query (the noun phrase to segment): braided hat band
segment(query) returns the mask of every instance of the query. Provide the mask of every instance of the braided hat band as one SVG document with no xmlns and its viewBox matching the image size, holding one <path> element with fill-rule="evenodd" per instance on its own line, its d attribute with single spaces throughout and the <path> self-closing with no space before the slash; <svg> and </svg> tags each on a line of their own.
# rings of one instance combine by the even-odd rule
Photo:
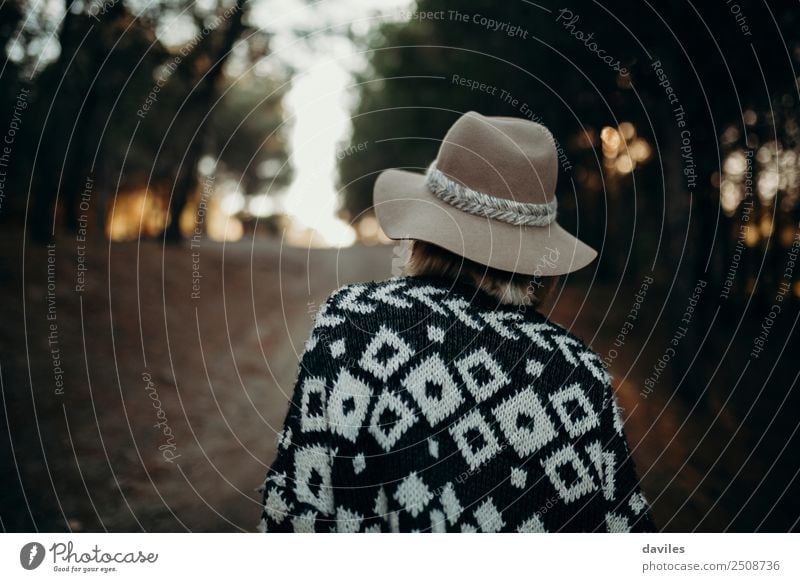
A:
<svg viewBox="0 0 800 582">
<path fill-rule="evenodd" d="M 456 182 L 437 169 L 435 160 L 429 167 L 426 174 L 426 184 L 429 190 L 440 199 L 462 211 L 519 226 L 533 226 L 540 227 L 550 225 L 556 219 L 557 202 L 555 198 L 550 202 L 544 204 L 524 203 L 489 195 L 483 192 L 473 190 Z"/>
</svg>

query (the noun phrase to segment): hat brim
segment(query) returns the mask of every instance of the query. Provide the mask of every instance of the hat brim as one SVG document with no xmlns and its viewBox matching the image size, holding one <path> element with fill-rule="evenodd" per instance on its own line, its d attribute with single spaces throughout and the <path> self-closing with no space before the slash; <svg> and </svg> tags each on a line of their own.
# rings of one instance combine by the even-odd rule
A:
<svg viewBox="0 0 800 582">
<path fill-rule="evenodd" d="M 505 271 L 534 276 L 556 276 L 573 272 L 590 264 L 598 256 L 596 251 L 569 233 L 555 222 L 545 227 L 518 226 L 464 212 L 439 199 L 427 188 L 424 175 L 403 170 L 391 169 L 381 173 L 376 182 L 374 190 L 374 207 L 378 221 L 386 235 L 393 240 L 414 239 L 432 243 L 480 264 Z"/>
</svg>

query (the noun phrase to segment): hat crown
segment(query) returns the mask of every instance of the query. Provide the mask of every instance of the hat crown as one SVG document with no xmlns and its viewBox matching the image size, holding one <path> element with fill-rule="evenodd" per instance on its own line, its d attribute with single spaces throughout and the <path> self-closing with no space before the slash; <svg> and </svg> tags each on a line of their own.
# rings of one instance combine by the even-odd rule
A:
<svg viewBox="0 0 800 582">
<path fill-rule="evenodd" d="M 483 116 L 476 112 L 470 111 L 459 118 L 449 130 L 440 147 L 436 162 L 437 169 L 451 179 L 469 189 L 495 197 L 523 203 L 544 204 L 554 201 L 558 170 L 558 160 L 554 137 L 545 127 L 532 121 L 516 118 Z"/>
</svg>

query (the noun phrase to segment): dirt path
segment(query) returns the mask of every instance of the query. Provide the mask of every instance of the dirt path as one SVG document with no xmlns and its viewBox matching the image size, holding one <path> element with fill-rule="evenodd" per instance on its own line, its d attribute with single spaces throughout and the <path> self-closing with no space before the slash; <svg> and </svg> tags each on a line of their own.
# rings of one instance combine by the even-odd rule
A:
<svg viewBox="0 0 800 582">
<path fill-rule="evenodd" d="M 247 242 L 225 246 L 204 242 L 194 258 L 190 247 L 162 249 L 157 243 L 94 245 L 86 258 L 85 290 L 75 293 L 77 256 L 73 240 L 61 237 L 52 250 L 27 247 L 25 277 L 27 292 L 24 311 L 18 293 L 23 279 L 6 263 L 2 339 L 6 350 L 2 361 L 4 394 L 16 456 L 3 467 L 19 466 L 23 486 L 13 469 L 4 477 L 14 485 L 4 493 L 3 516 L 5 529 L 25 528 L 91 530 L 205 531 L 254 529 L 260 509 L 254 488 L 259 484 L 274 453 L 274 435 L 281 425 L 296 373 L 298 357 L 312 322 L 313 311 L 336 284 L 389 275 L 392 249 L 385 247 L 347 249 L 347 260 L 338 262 L 337 252 L 282 248 L 279 242 L 260 241 L 254 250 Z M 48 259 L 55 260 L 55 296 L 48 305 Z M 56 355 L 63 380 L 63 393 L 57 393 L 54 363 Z M 4 263 L 22 258 L 20 246 L 2 255 Z M 193 290 L 193 273 L 203 275 Z M 10 513 L 11 500 L 22 503 Z"/>
<path fill-rule="evenodd" d="M 4 408 L 0 418 L 0 457 L 4 487 L 0 489 L 0 525 L 4 530 L 219 531 L 254 530 L 259 513 L 258 487 L 274 454 L 275 431 L 280 429 L 297 370 L 298 358 L 318 305 L 335 288 L 347 282 L 384 278 L 391 273 L 392 248 L 358 246 L 341 251 L 282 248 L 279 241 L 243 242 L 225 246 L 205 241 L 199 247 L 163 247 L 153 242 L 108 245 L 103 240 L 88 246 L 83 260 L 73 238 L 62 236 L 52 248 L 21 246 L 20 232 L 0 233 L 0 375 Z M 782 381 L 794 365 L 784 357 L 760 400 L 753 400 L 761 385 L 735 386 L 736 350 L 730 352 L 703 404 L 696 407 L 674 396 L 668 371 L 650 398 L 639 397 L 640 387 L 672 333 L 672 325 L 661 326 L 647 343 L 652 321 L 641 321 L 612 366 L 621 403 L 628 412 L 627 430 L 648 496 L 653 500 L 656 519 L 670 530 L 789 529 L 797 514 L 796 418 L 797 391 L 788 393 Z M 559 299 L 553 317 L 587 340 L 603 356 L 621 327 L 636 289 L 624 289 L 615 300 L 612 286 L 594 286 L 585 298 L 587 284 L 578 278 Z M 716 346 L 701 362 L 710 367 L 719 363 Z M 606 304 L 615 306 L 602 320 Z"/>
</svg>

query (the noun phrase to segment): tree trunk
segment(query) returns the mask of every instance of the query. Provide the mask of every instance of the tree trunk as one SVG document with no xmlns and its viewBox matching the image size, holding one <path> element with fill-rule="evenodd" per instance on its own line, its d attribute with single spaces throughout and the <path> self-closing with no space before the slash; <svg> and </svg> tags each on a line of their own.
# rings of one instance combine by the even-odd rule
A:
<svg viewBox="0 0 800 582">
<path fill-rule="evenodd" d="M 33 242 L 47 243 L 53 236 L 52 228 L 57 210 L 54 206 L 60 180 L 59 168 L 67 157 L 66 140 L 69 132 L 66 131 L 67 120 L 71 117 L 53 109 L 46 125 L 41 126 L 43 137 L 38 157 L 39 167 L 32 168 L 36 178 L 33 184 L 33 200 L 30 218 L 30 234 Z M 37 118 L 44 120 L 50 105 L 48 89 L 55 90 L 58 80 L 62 79 L 80 41 L 79 20 L 81 16 L 70 10 L 70 2 L 65 1 L 64 5 L 65 15 L 59 35 L 60 53 L 57 60 L 45 74 L 45 82 L 40 82 L 36 106 Z M 64 81 L 58 96 L 59 102 L 68 105 L 73 102 L 70 88 L 75 79 L 67 77 Z"/>
<path fill-rule="evenodd" d="M 230 19 L 219 50 L 211 58 L 213 64 L 201 81 L 197 91 L 190 97 L 188 110 L 192 118 L 197 120 L 198 129 L 189 145 L 185 158 L 175 179 L 170 204 L 170 218 L 164 234 L 164 240 L 168 242 L 179 242 L 182 238 L 180 227 L 180 217 L 188 201 L 198 186 L 197 166 L 204 152 L 207 116 L 217 92 L 217 88 L 225 64 L 237 39 L 243 31 L 244 0 L 237 0 L 236 9 Z"/>
</svg>

